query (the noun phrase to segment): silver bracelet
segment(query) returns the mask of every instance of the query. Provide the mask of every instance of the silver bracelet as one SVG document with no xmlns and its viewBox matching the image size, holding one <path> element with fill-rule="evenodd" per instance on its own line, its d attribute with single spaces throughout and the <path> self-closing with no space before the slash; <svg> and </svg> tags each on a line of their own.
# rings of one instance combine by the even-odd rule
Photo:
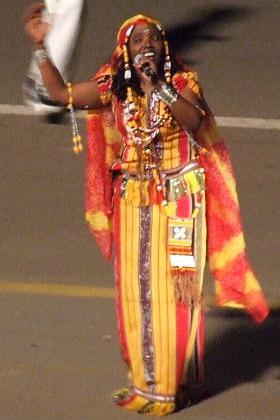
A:
<svg viewBox="0 0 280 420">
<path fill-rule="evenodd" d="M 45 49 L 40 49 L 33 51 L 32 55 L 36 62 L 39 67 L 42 63 L 43 63 L 50 58 L 47 50 Z"/>
<path fill-rule="evenodd" d="M 161 85 L 159 89 L 155 89 L 154 91 L 158 99 L 162 100 L 164 103 L 171 107 L 173 103 L 175 103 L 178 99 L 179 95 L 177 91 L 170 85 L 168 85 L 165 83 L 161 83 Z"/>
</svg>

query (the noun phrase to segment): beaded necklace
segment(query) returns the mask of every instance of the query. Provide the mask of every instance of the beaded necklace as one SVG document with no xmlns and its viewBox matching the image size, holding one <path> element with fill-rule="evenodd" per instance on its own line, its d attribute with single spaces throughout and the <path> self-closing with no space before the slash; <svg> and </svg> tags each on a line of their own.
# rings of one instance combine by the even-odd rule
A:
<svg viewBox="0 0 280 420">
<path fill-rule="evenodd" d="M 125 38 L 122 48 L 125 69 L 125 73 L 124 77 L 127 84 L 127 94 L 124 106 L 124 120 L 130 142 L 136 146 L 138 161 L 138 171 L 140 178 L 144 177 L 147 170 L 151 171 L 159 197 L 159 201 L 165 206 L 167 205 L 165 190 L 165 185 L 160 167 L 161 161 L 158 149 L 153 142 L 160 132 L 160 128 L 169 123 L 170 124 L 172 119 L 172 115 L 169 109 L 165 104 L 160 107 L 161 103 L 156 94 L 152 92 L 148 99 L 148 105 L 144 112 L 146 112 L 146 123 L 143 127 L 143 112 L 139 106 L 139 98 L 135 96 L 129 83 L 131 78 L 131 72 L 129 55 L 128 50 L 128 42 L 135 25 L 134 23 L 126 29 Z M 168 43 L 166 39 L 166 35 L 164 30 L 159 23 L 154 24 L 162 37 L 164 46 L 165 56 L 164 70 L 165 80 L 168 85 L 171 81 L 171 63 Z M 149 157 L 150 164 L 144 163 L 144 154 Z"/>
<path fill-rule="evenodd" d="M 143 111 L 135 99 L 133 103 L 134 105 L 133 109 L 130 105 L 131 103 L 127 98 L 124 104 L 124 119 L 130 141 L 135 144 L 139 145 L 148 146 L 155 138 L 158 134 L 161 127 L 167 123 L 171 123 L 172 116 L 167 106 L 165 104 L 161 109 L 160 102 L 155 93 L 152 92 L 149 101 L 149 105 L 144 112 L 150 115 L 146 115 L 146 125 L 143 127 Z"/>
<path fill-rule="evenodd" d="M 127 84 L 127 94 L 124 106 L 125 123 L 126 123 L 127 130 L 132 141 L 136 144 L 148 144 L 155 138 L 159 131 L 159 128 L 172 119 L 170 112 L 167 106 L 161 112 L 159 100 L 152 92 L 151 97 L 151 102 L 149 123 L 144 128 L 141 122 L 141 111 L 137 103 L 137 99 L 133 93 L 132 89 L 129 83 L 131 79 L 131 65 L 128 50 L 128 41 L 136 24 L 132 24 L 126 29 L 125 38 L 122 48 L 124 61 L 125 73 L 124 77 Z M 154 24 L 161 35 L 163 41 L 165 56 L 164 69 L 165 81 L 170 84 L 171 78 L 171 63 L 168 43 L 166 39 L 166 35 L 164 30 L 159 23 Z"/>
</svg>

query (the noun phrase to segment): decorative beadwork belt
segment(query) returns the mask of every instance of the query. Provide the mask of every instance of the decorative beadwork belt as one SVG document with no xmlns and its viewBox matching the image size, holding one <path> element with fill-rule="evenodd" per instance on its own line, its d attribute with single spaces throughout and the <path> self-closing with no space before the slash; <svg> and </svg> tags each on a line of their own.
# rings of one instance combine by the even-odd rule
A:
<svg viewBox="0 0 280 420">
<path fill-rule="evenodd" d="M 194 160 L 173 169 L 167 170 L 162 170 L 161 173 L 162 177 L 167 180 L 170 179 L 177 177 L 186 173 L 194 169 L 199 167 L 199 162 L 196 160 Z M 151 164 L 147 164 L 145 167 L 145 173 L 141 174 L 135 173 L 137 172 L 123 171 L 121 172 L 126 179 L 143 180 L 149 180 L 153 179 L 153 175 L 152 170 L 153 172 L 154 166 Z"/>
</svg>

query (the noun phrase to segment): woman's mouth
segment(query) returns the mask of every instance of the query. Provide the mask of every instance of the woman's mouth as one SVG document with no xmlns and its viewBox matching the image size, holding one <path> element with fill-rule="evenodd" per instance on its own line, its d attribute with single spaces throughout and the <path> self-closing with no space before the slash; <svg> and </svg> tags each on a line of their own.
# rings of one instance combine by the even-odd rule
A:
<svg viewBox="0 0 280 420">
<path fill-rule="evenodd" d="M 147 51 L 149 52 L 145 52 L 143 55 L 147 58 L 154 58 L 155 57 L 155 53 L 152 51 Z"/>
</svg>

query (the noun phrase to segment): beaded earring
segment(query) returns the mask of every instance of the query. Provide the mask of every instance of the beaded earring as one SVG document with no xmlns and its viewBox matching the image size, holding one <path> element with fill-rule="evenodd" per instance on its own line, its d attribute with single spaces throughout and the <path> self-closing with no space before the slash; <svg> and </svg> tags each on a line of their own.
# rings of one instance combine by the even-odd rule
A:
<svg viewBox="0 0 280 420">
<path fill-rule="evenodd" d="M 157 24 L 156 26 L 158 30 L 161 34 L 163 39 L 165 52 L 165 56 L 164 71 L 165 79 L 166 83 L 170 84 L 171 80 L 171 62 L 169 48 L 168 42 L 166 38 L 166 34 L 165 30 L 160 26 L 162 25 Z"/>
<path fill-rule="evenodd" d="M 129 83 L 131 79 L 131 71 L 129 59 L 128 48 L 128 38 L 133 28 L 132 26 L 127 32 L 125 41 L 123 47 L 124 68 L 125 68 L 124 78 L 127 85 L 127 90 L 128 108 L 129 112 L 133 112 L 135 109 L 135 105 L 133 97 L 132 89 Z"/>
<path fill-rule="evenodd" d="M 127 30 L 125 40 L 123 46 L 123 50 L 124 64 L 125 70 L 124 77 L 127 84 L 128 84 L 131 78 L 131 70 L 129 61 L 128 46 L 128 40 L 130 35 L 132 31 L 134 26 L 132 24 Z"/>
<path fill-rule="evenodd" d="M 125 81 L 127 85 L 127 91 L 128 107 L 129 111 L 133 111 L 135 107 L 135 103 L 134 105 L 132 90 L 129 84 L 131 77 L 131 70 L 129 62 L 129 58 L 127 44 L 127 39 L 126 39 L 123 47 L 123 51 L 124 63 L 125 71 L 124 75 Z"/>
<path fill-rule="evenodd" d="M 171 61 L 169 52 L 169 48 L 167 40 L 165 38 L 164 42 L 165 50 L 165 60 L 164 67 L 165 79 L 168 84 L 171 82 Z"/>
<path fill-rule="evenodd" d="M 127 39 L 126 39 L 123 47 L 123 51 L 124 63 L 125 70 L 124 77 L 127 84 L 130 81 L 131 77 L 131 71 L 129 62 L 129 58 L 127 46 Z"/>
</svg>

